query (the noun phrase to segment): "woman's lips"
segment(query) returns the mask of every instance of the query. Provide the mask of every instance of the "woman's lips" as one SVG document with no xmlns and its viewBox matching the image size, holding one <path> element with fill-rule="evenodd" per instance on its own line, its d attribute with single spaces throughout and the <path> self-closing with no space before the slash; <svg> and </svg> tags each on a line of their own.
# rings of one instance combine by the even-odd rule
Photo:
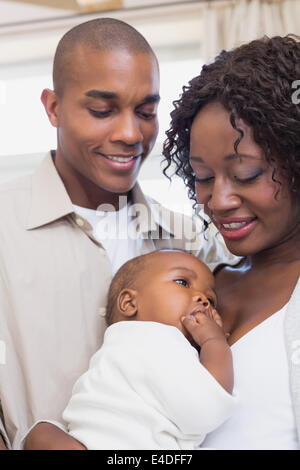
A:
<svg viewBox="0 0 300 470">
<path fill-rule="evenodd" d="M 217 226 L 221 234 L 225 239 L 230 240 L 239 240 L 247 236 L 254 228 L 257 223 L 257 218 L 241 218 L 227 219 L 229 220 L 223 219 L 213 219 Z"/>
</svg>

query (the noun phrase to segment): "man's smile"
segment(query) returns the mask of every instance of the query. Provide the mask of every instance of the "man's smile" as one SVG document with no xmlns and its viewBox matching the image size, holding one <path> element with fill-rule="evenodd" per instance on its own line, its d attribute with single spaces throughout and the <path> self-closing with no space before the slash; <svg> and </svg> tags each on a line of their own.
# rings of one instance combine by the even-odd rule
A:
<svg viewBox="0 0 300 470">
<path fill-rule="evenodd" d="M 103 157 L 111 167 L 115 168 L 113 169 L 129 170 L 135 166 L 137 162 L 139 162 L 141 158 L 141 154 L 137 155 L 120 155 L 122 154 L 115 155 L 109 154 L 105 154 L 101 152 L 95 152 L 97 156 Z"/>
</svg>

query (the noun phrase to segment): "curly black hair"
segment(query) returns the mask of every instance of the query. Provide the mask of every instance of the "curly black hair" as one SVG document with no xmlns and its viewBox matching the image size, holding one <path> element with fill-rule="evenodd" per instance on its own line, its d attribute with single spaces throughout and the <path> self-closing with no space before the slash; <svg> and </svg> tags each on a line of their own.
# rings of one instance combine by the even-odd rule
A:
<svg viewBox="0 0 300 470">
<path fill-rule="evenodd" d="M 285 173 L 291 191 L 299 198 L 300 192 L 300 106 L 292 96 L 295 91 L 292 83 L 300 79 L 300 38 L 294 35 L 284 37 L 262 38 L 228 51 L 222 51 L 211 64 L 203 66 L 200 75 L 192 79 L 183 89 L 181 97 L 173 103 L 175 108 L 172 112 L 170 128 L 166 133 L 167 137 L 163 149 L 164 161 L 166 165 L 163 173 L 168 177 L 168 169 L 175 163 L 175 174 L 182 177 L 188 189 L 188 196 L 196 202 L 193 171 L 189 163 L 190 137 L 191 126 L 196 115 L 204 106 L 213 101 L 219 101 L 230 113 L 230 123 L 241 134 L 235 143 L 235 152 L 243 136 L 242 130 L 237 128 L 235 123 L 237 118 L 241 118 L 252 127 L 254 140 L 264 151 L 266 158 L 273 168 L 272 179 L 281 185 L 274 177 L 279 164 Z"/>
</svg>

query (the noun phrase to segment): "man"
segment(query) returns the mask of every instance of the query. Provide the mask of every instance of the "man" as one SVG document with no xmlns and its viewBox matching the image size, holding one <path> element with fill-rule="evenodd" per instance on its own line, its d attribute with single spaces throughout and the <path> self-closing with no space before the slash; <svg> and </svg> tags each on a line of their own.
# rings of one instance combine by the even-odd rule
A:
<svg viewBox="0 0 300 470">
<path fill-rule="evenodd" d="M 57 128 L 57 151 L 47 155 L 33 175 L 7 184 L 0 189 L 0 208 L 2 216 L 0 235 L 0 339 L 5 345 L 5 356 L 0 366 L 0 430 L 8 447 L 17 448 L 22 437 L 35 421 L 49 418 L 60 421 L 75 381 L 88 367 L 89 359 L 102 343 L 106 297 L 113 271 L 129 258 L 164 247 L 191 248 L 190 240 L 174 236 L 178 216 L 171 218 L 160 208 L 155 211 L 136 183 L 140 167 L 152 148 L 158 132 L 157 109 L 159 98 L 159 73 L 157 60 L 147 41 L 133 28 L 120 21 L 106 18 L 94 20 L 75 27 L 62 38 L 55 54 L 53 74 L 54 90 L 43 90 L 42 100 L 51 124 Z M 138 203 L 146 209 L 139 221 L 140 237 L 108 240 L 98 235 L 99 224 L 105 224 L 95 211 L 108 205 L 113 216 Z M 225 258 L 225 249 L 210 234 L 206 241 L 202 234 L 197 243 L 199 255 L 204 261 L 214 263 L 220 258 Z M 126 197 L 129 205 L 120 207 L 120 196 Z"/>
</svg>

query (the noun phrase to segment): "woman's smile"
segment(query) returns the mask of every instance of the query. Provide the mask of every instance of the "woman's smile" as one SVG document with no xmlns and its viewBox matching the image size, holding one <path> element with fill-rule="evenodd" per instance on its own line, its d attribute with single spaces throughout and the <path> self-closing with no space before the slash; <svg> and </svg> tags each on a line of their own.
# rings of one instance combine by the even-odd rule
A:
<svg viewBox="0 0 300 470">
<path fill-rule="evenodd" d="M 256 226 L 258 221 L 256 217 L 248 218 L 238 218 L 220 219 L 216 217 L 212 216 L 212 219 L 215 224 L 224 238 L 230 240 L 238 240 L 243 238 L 247 236 Z"/>
</svg>

